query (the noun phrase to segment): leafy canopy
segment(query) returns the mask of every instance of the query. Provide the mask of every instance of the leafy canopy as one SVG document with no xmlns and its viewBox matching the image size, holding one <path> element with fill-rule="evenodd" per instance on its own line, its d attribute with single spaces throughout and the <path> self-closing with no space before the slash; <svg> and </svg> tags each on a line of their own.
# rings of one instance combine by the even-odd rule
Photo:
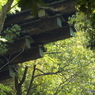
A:
<svg viewBox="0 0 95 95">
<path fill-rule="evenodd" d="M 77 9 L 82 12 L 86 14 L 84 15 L 87 15 L 88 19 L 90 19 L 93 27 L 95 28 L 95 0 L 77 0 Z"/>
</svg>

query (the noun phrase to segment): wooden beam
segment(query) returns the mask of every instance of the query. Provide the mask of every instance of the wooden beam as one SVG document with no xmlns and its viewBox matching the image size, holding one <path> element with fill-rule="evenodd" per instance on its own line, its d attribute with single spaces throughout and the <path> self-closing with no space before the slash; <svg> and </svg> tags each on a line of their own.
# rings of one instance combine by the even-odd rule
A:
<svg viewBox="0 0 95 95">
<path fill-rule="evenodd" d="M 47 31 L 46 33 L 42 33 L 37 35 L 33 35 L 31 36 L 32 38 L 30 40 L 31 47 L 34 47 L 40 44 L 45 44 L 56 41 L 68 38 L 73 36 L 74 33 L 72 32 L 76 32 L 75 31 L 73 27 L 68 25 L 69 24 L 62 24 L 65 26 L 57 29 L 55 29 L 51 31 Z M 8 50 L 5 55 L 10 55 L 21 50 L 22 48 L 22 46 L 25 50 L 30 48 L 27 48 L 25 40 L 25 38 L 19 38 L 21 39 L 16 39 L 13 44 L 8 44 L 8 48 L 7 46 Z"/>
<path fill-rule="evenodd" d="M 25 49 L 25 38 L 20 38 L 22 39 L 16 39 L 15 38 L 14 43 L 10 43 L 6 44 L 9 46 L 7 46 L 8 52 L 7 50 L 6 54 L 9 55 L 16 52 L 20 51 L 22 48 L 23 46 Z"/>
<path fill-rule="evenodd" d="M 0 81 L 7 80 L 5 79 L 13 78 L 14 74 L 13 76 L 13 72 L 11 68 L 7 68 L 9 69 L 6 69 L 2 71 L 0 71 Z"/>
<path fill-rule="evenodd" d="M 33 23 L 30 22 L 25 24 L 21 26 L 22 31 L 26 31 L 25 32 L 30 34 L 31 35 L 35 35 L 36 34 L 37 35 L 44 32 L 44 33 L 48 31 L 50 31 L 56 29 L 60 27 L 62 27 L 62 18 L 60 16 L 56 17 L 57 16 L 49 18 L 43 19 L 42 19 Z"/>
<path fill-rule="evenodd" d="M 19 68 L 18 64 L 13 65 L 15 64 L 11 65 L 8 65 L 1 69 L 3 70 L 0 70 L 0 80 L 1 82 L 7 79 L 15 77 L 14 76 L 14 72 L 17 72 L 18 70 L 18 66 Z M 3 65 L 5 65 L 4 63 Z M 2 66 L 1 65 L 1 67 L 2 67 Z"/>
<path fill-rule="evenodd" d="M 16 55 L 17 57 L 9 64 L 16 64 L 24 62 L 31 60 L 33 60 L 43 57 L 43 52 L 44 52 L 42 48 L 40 47 L 42 46 L 38 46 L 30 49 L 24 50 L 18 57 L 17 55 L 21 52 L 16 53 L 12 55 L 10 60 L 12 60 Z"/>
<path fill-rule="evenodd" d="M 52 14 L 53 11 L 57 13 L 59 12 L 60 13 L 65 14 L 72 13 L 72 15 L 75 11 L 76 13 L 75 4 L 75 0 L 68 0 L 66 1 L 58 2 L 50 4 L 48 4 L 48 7 L 44 7 L 40 9 L 42 9 L 51 10 L 47 12 L 50 14 Z M 34 19 L 34 17 L 31 13 L 31 11 L 29 10 L 27 11 L 25 11 L 15 14 L 12 15 L 7 17 L 5 21 L 4 26 L 5 27 L 11 26 L 13 24 L 20 24 L 28 21 L 32 19 Z M 35 18 L 35 19 L 39 19 L 37 18 Z"/>
<path fill-rule="evenodd" d="M 49 6 L 49 8 L 53 10 L 54 11 L 59 12 L 64 14 L 71 13 L 76 11 L 75 7 L 76 3 L 76 0 L 68 0 L 64 1 L 60 0 L 59 3 L 57 0 L 55 3 L 51 3 Z"/>
<path fill-rule="evenodd" d="M 74 32 L 72 28 L 73 27 L 68 26 L 63 27 L 58 29 L 56 29 L 52 31 L 46 32 L 48 33 L 44 33 L 37 35 L 31 37 L 34 39 L 35 43 L 44 44 L 45 44 L 56 41 L 64 39 L 69 38 L 74 36 Z"/>
<path fill-rule="evenodd" d="M 5 19 L 4 27 L 7 27 L 12 25 L 13 24 L 17 24 L 25 22 L 27 20 L 35 18 L 34 17 L 31 13 L 31 11 L 29 10 L 27 11 L 20 12 L 16 14 L 13 14 L 9 16 Z"/>
</svg>

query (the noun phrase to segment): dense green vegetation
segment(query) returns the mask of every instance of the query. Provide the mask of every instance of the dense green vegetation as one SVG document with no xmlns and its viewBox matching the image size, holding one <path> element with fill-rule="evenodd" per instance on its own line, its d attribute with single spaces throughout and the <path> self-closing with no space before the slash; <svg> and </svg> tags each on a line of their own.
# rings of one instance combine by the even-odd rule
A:
<svg viewBox="0 0 95 95">
<path fill-rule="evenodd" d="M 22 95 L 94 95 L 95 91 L 95 58 L 94 39 L 94 31 L 95 29 L 93 29 L 92 24 L 90 19 L 86 19 L 89 18 L 84 14 L 80 12 L 78 12 L 70 18 L 68 19 L 71 20 L 67 23 L 72 24 L 74 24 L 77 30 L 74 37 L 64 40 L 59 41 L 52 43 L 46 45 L 47 51 L 42 59 L 38 59 L 33 61 L 26 62 L 22 64 L 19 64 L 19 70 L 16 74 L 15 72 L 16 75 L 13 80 L 9 81 L 7 79 L 6 83 L 0 84 L 0 95 L 18 95 L 19 92 Z M 21 85 L 21 80 L 22 80 L 24 75 L 26 75 L 26 77 L 22 84 Z M 19 84 L 19 89 L 17 89 L 17 85 L 15 84 Z M 2 4 L 5 3 L 4 1 Z M 87 0 L 83 0 L 85 1 Z M 93 49 L 92 47 L 93 45 Z"/>
<path fill-rule="evenodd" d="M 80 31 L 75 34 L 75 37 L 68 39 L 60 41 L 46 45 L 47 49 L 48 47 L 48 52 L 46 53 L 44 58 L 33 61 L 27 62 L 27 65 L 30 67 L 29 70 L 30 73 L 28 73 L 26 79 L 23 90 L 27 89 L 27 83 L 29 86 L 29 81 L 31 78 L 31 68 L 33 71 L 33 65 L 36 65 L 35 76 L 34 74 L 34 79 L 31 92 L 34 95 L 72 95 L 76 95 L 77 92 L 77 95 L 90 95 L 87 91 L 94 90 L 95 86 L 94 85 L 94 71 L 95 73 L 94 65 L 95 61 L 94 57 L 95 55 L 90 48 L 86 48 L 86 45 L 87 47 L 89 41 L 88 41 L 86 37 L 88 36 L 87 32 Z M 22 70 L 20 68 L 20 75 L 23 71 L 23 67 Z M 26 64 L 25 62 L 25 65 L 23 64 L 24 67 Z M 32 67 L 31 65 L 32 62 Z"/>
<path fill-rule="evenodd" d="M 93 0 L 77 0 L 77 8 L 78 10 L 83 12 L 83 14 L 84 12 L 86 16 L 87 14 L 88 19 L 92 20 L 91 21 L 91 24 L 94 28 L 95 26 L 95 1 Z"/>
<path fill-rule="evenodd" d="M 71 24 L 76 21 L 75 26 L 77 28 L 78 32 L 75 33 L 75 37 L 70 38 L 65 40 L 59 41 L 46 45 L 46 46 L 48 50 L 45 54 L 44 58 L 35 60 L 33 61 L 26 62 L 21 65 L 19 63 L 20 67 L 18 75 L 19 78 L 21 80 L 23 76 L 24 69 L 28 66 L 28 70 L 26 78 L 24 82 L 21 87 L 23 94 L 21 95 L 28 95 L 26 94 L 27 92 L 30 84 L 29 80 L 30 82 L 32 79 L 32 84 L 31 88 L 30 93 L 29 95 L 63 95 L 61 94 L 70 95 L 76 95 L 77 92 L 77 95 L 92 95 L 94 91 L 95 88 L 94 83 L 95 80 L 94 77 L 95 68 L 94 67 L 95 61 L 94 56 L 95 58 L 94 49 L 92 51 L 90 47 L 86 47 L 89 45 L 90 38 L 88 29 L 84 29 L 84 24 L 85 19 L 83 18 L 84 14 L 77 13 L 76 16 L 73 16 L 70 21 L 69 23 Z M 91 25 L 88 23 L 88 25 L 86 24 L 88 28 Z M 12 82 L 10 82 L 10 85 L 14 86 Z M 17 93 L 15 89 L 13 93 Z M 90 22 L 89 20 L 85 23 L 89 22 Z M 34 73 L 33 75 L 33 71 L 35 71 Z M 35 68 L 33 67 L 36 66 Z M 20 82 L 19 80 L 17 81 Z"/>
</svg>

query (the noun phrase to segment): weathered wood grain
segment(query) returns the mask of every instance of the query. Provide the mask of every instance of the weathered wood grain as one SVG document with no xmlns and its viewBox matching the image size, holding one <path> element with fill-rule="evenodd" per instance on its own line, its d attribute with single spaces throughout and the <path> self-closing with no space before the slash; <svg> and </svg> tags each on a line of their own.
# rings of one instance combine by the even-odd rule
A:
<svg viewBox="0 0 95 95">
<path fill-rule="evenodd" d="M 40 19 L 40 20 L 33 23 L 30 22 L 21 26 L 22 31 L 26 31 L 25 32 L 30 34 L 31 35 L 35 35 L 36 34 L 37 35 L 44 32 L 45 34 L 46 31 L 50 31 L 56 29 L 60 27 L 62 27 L 62 21 L 61 17 L 50 17 L 52 18 Z"/>
<path fill-rule="evenodd" d="M 36 43 L 42 44 L 46 44 L 52 42 L 64 39 L 69 38 L 74 36 L 74 32 L 72 28 L 73 27 L 68 26 L 64 26 L 66 27 L 59 28 L 52 31 L 48 31 L 47 33 L 43 33 L 38 35 L 32 36 L 32 37 Z"/>
</svg>

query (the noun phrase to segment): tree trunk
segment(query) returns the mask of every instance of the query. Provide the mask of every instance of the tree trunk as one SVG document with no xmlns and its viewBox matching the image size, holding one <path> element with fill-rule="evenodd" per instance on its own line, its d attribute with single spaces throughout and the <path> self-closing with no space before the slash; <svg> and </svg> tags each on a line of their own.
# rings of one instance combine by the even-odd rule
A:
<svg viewBox="0 0 95 95">
<path fill-rule="evenodd" d="M 7 13 L 11 8 L 11 6 L 14 0 L 8 0 L 6 4 L 3 6 L 1 11 L 0 12 L 0 34 L 1 34 L 3 27 L 5 19 Z"/>
</svg>

